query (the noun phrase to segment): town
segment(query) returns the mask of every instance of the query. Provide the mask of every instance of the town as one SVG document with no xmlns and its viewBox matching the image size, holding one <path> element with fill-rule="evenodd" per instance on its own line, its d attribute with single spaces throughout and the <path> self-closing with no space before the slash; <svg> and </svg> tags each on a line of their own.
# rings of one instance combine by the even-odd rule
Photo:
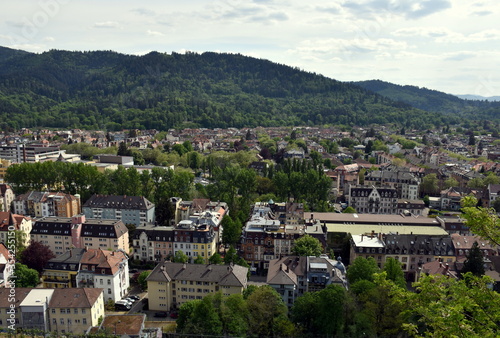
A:
<svg viewBox="0 0 500 338">
<path fill-rule="evenodd" d="M 428 307 L 423 299 L 425 283 L 456 283 L 458 289 L 472 274 L 491 296 L 478 306 L 490 307 L 500 302 L 500 262 L 498 238 L 470 229 L 480 217 L 471 217 L 468 208 L 482 210 L 497 227 L 500 208 L 500 135 L 485 122 L 480 130 L 467 130 L 462 126 L 446 126 L 439 130 L 406 130 L 400 127 L 377 125 L 366 127 L 275 127 L 212 129 L 95 131 L 83 130 L 25 129 L 0 133 L 0 325 L 5 332 L 46 333 L 69 336 L 108 334 L 112 336 L 157 337 L 170 333 L 207 335 L 260 336 L 397 336 L 408 318 L 428 318 L 420 310 Z M 408 313 L 402 300 L 415 300 L 414 312 Z M 436 328 L 430 318 L 424 323 L 430 332 Z M 387 290 L 400 290 L 400 300 Z M 499 308 L 490 315 L 499 319 Z"/>
</svg>

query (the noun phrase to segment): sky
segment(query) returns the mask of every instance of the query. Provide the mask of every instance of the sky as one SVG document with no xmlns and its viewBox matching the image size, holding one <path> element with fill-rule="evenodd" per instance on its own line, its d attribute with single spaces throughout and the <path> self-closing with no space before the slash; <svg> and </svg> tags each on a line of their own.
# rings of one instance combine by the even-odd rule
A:
<svg viewBox="0 0 500 338">
<path fill-rule="evenodd" d="M 0 46 L 40 53 L 53 49 L 77 51 L 111 50 L 128 54 L 142 55 L 151 51 L 166 52 L 213 52 L 238 53 L 295 67 L 341 81 L 356 81 L 377 79 L 401 85 L 412 85 L 454 94 L 470 94 L 488 97 L 500 95 L 500 2 L 492 0 L 477 1 L 439 0 L 234 0 L 98 0 L 19 0 L 0 3 Z"/>
</svg>

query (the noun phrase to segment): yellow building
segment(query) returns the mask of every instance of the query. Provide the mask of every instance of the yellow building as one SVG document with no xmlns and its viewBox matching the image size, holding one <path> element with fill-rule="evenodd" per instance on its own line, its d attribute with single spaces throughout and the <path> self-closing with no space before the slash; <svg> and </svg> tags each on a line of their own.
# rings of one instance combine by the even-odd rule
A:
<svg viewBox="0 0 500 338">
<path fill-rule="evenodd" d="M 4 182 L 5 175 L 9 166 L 11 165 L 11 161 L 10 160 L 0 159 L 0 182 Z"/>
<path fill-rule="evenodd" d="M 42 276 L 42 287 L 47 288 L 77 288 L 77 283 L 76 278 L 80 268 L 80 262 L 85 252 L 85 249 L 71 249 L 66 252 L 48 261 L 44 269 Z"/>
<path fill-rule="evenodd" d="M 226 296 L 233 294 L 241 294 L 247 285 L 247 280 L 248 268 L 237 265 L 213 265 L 189 264 L 166 262 L 158 264 L 147 279 L 149 300 L 149 309 L 154 310 L 165 311 L 178 308 L 184 303 L 196 299 L 201 299 L 208 294 L 220 291 Z"/>
<path fill-rule="evenodd" d="M 69 289 L 52 289 L 16 288 L 13 296 L 10 288 L 1 288 L 0 293 L 0 327 L 5 329 L 12 328 L 37 329 L 46 332 L 71 333 L 83 335 L 89 327 L 98 325 L 99 318 L 104 318 L 104 310 L 103 289 L 89 289 L 85 288 Z"/>
</svg>

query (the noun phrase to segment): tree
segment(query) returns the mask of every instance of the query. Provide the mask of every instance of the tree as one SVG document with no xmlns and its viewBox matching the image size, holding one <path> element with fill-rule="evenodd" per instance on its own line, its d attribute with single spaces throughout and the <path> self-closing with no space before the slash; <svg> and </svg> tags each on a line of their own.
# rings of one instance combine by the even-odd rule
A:
<svg viewBox="0 0 500 338">
<path fill-rule="evenodd" d="M 356 209 L 350 206 L 348 206 L 348 207 L 344 209 L 343 213 L 357 213 Z"/>
<path fill-rule="evenodd" d="M 242 226 L 238 220 L 233 221 L 233 220 L 229 215 L 225 215 L 221 222 L 221 226 L 223 230 L 222 235 L 222 243 L 226 245 L 235 245 L 239 240 L 241 236 L 242 230 Z"/>
<path fill-rule="evenodd" d="M 397 260 L 391 257 L 388 257 L 384 265 L 383 271 L 387 274 L 386 278 L 393 281 L 396 285 L 402 288 L 406 288 L 406 282 L 404 277 L 404 273 L 401 266 L 401 263 Z"/>
<path fill-rule="evenodd" d="M 32 240 L 30 244 L 24 251 L 21 257 L 21 263 L 24 264 L 30 268 L 36 270 L 40 275 L 49 260 L 56 257 L 49 247 L 40 242 Z"/>
<path fill-rule="evenodd" d="M 462 280 L 456 280 L 444 275 L 424 275 L 414 285 L 416 292 L 403 292 L 399 290 L 394 290 L 400 303 L 405 307 L 404 315 L 406 324 L 402 326 L 411 336 L 422 337 L 493 337 L 497 336 L 500 319 L 500 294 L 492 290 L 489 285 L 493 282 L 489 277 L 483 276 L 479 278 L 468 272 Z"/>
<path fill-rule="evenodd" d="M 152 271 L 144 271 L 140 273 L 137 279 L 137 281 L 139 285 L 143 291 L 147 290 L 147 282 L 146 280 L 149 276 L 151 272 Z"/>
<path fill-rule="evenodd" d="M 40 279 L 37 270 L 32 269 L 25 265 L 20 263 L 15 263 L 14 276 L 16 276 L 15 285 L 16 288 L 21 287 L 36 287 L 39 283 Z"/>
<path fill-rule="evenodd" d="M 203 264 L 205 263 L 205 259 L 202 257 L 198 255 L 194 261 L 193 263 L 196 264 Z"/>
<path fill-rule="evenodd" d="M 181 250 L 177 250 L 174 255 L 173 262 L 180 263 L 187 263 L 189 259 L 189 257 Z"/>
<path fill-rule="evenodd" d="M 426 207 L 429 207 L 430 205 L 430 197 L 427 195 L 426 194 L 423 198 L 423 201 Z"/>
<path fill-rule="evenodd" d="M 465 224 L 471 231 L 473 233 L 487 240 L 491 243 L 496 246 L 500 245 L 500 220 L 494 208 L 476 207 L 478 202 L 476 198 L 472 196 L 466 196 L 461 201 L 463 215 L 461 216 L 466 220 Z"/>
<path fill-rule="evenodd" d="M 323 252 L 323 248 L 321 242 L 316 238 L 306 234 L 300 238 L 294 241 L 294 244 L 292 248 L 292 254 L 299 256 L 312 256 L 319 257 Z"/>
<path fill-rule="evenodd" d="M 423 194 L 434 195 L 439 191 L 438 179 L 436 173 L 432 173 L 425 176 L 424 177 L 422 181 L 421 187 Z"/>
<path fill-rule="evenodd" d="M 464 265 L 461 271 L 461 275 L 469 272 L 476 276 L 481 276 L 485 274 L 484 262 L 483 255 L 479 247 L 477 241 L 475 241 L 464 263 Z"/>
<path fill-rule="evenodd" d="M 279 332 L 276 332 L 276 321 L 286 319 L 287 311 L 287 307 L 284 303 L 280 295 L 271 287 L 267 285 L 258 287 L 247 299 L 247 304 L 249 312 L 249 320 L 248 318 L 249 330 L 252 335 L 266 337 L 279 336 Z"/>
<path fill-rule="evenodd" d="M 492 206 L 498 214 L 499 212 L 500 214 L 500 198 L 498 198 L 493 201 Z"/>
<path fill-rule="evenodd" d="M 213 303 L 214 295 L 207 295 L 202 299 L 189 302 L 182 305 L 179 315 L 180 323 L 177 327 L 177 332 L 182 333 L 200 335 L 220 335 L 222 332 L 222 324 Z"/>
<path fill-rule="evenodd" d="M 444 182 L 444 188 L 447 189 L 451 187 L 457 187 L 459 186 L 459 182 L 455 179 L 452 177 L 448 177 Z"/>
<path fill-rule="evenodd" d="M 232 263 L 235 264 L 238 262 L 239 258 L 235 249 L 233 245 L 231 245 L 224 257 L 224 264 L 228 264 Z"/>
<path fill-rule="evenodd" d="M 374 258 L 372 257 L 365 258 L 363 257 L 357 257 L 351 265 L 347 268 L 346 276 L 350 284 L 354 284 L 358 281 L 363 280 L 374 281 L 374 276 L 373 278 L 374 273 L 378 273 L 380 270 Z"/>
<path fill-rule="evenodd" d="M 223 262 L 223 261 L 219 253 L 215 252 L 209 259 L 209 263 L 217 265 L 218 264 L 222 264 Z"/>
</svg>

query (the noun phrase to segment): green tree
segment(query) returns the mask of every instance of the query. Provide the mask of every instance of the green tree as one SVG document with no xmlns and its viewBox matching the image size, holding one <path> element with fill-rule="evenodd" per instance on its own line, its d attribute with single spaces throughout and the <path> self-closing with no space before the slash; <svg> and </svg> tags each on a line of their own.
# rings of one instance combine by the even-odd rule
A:
<svg viewBox="0 0 500 338">
<path fill-rule="evenodd" d="M 224 263 L 219 253 L 215 252 L 211 257 L 210 255 L 209 262 L 211 264 L 215 264 L 215 265 Z"/>
<path fill-rule="evenodd" d="M 448 177 L 444 182 L 444 188 L 446 189 L 452 187 L 457 187 L 459 186 L 459 182 L 455 179 L 452 177 Z"/>
<path fill-rule="evenodd" d="M 235 245 L 239 240 L 241 236 L 242 230 L 242 226 L 238 220 L 233 221 L 233 220 L 229 215 L 225 215 L 221 221 L 221 225 L 223 230 L 222 235 L 222 243 L 226 245 Z"/>
<path fill-rule="evenodd" d="M 267 285 L 258 287 L 247 299 L 247 304 L 249 312 L 248 324 L 251 334 L 263 337 L 279 336 L 281 333 L 276 331 L 276 322 L 287 317 L 287 307 L 283 302 L 281 296 L 271 287 Z"/>
<path fill-rule="evenodd" d="M 351 265 L 349 265 L 346 274 L 346 276 L 350 284 L 354 284 L 358 281 L 362 280 L 373 281 L 374 279 L 373 275 L 379 272 L 380 270 L 374 258 L 372 257 L 365 258 L 363 257 L 357 257 Z"/>
<path fill-rule="evenodd" d="M 174 255 L 173 262 L 178 263 L 187 263 L 189 259 L 189 257 L 181 250 L 177 250 Z"/>
<path fill-rule="evenodd" d="M 198 335 L 220 335 L 222 332 L 222 323 L 214 306 L 213 301 L 214 295 L 207 295 L 201 300 L 192 301 L 192 308 L 189 315 L 186 319 L 186 323 L 181 326 L 182 331 L 177 330 L 180 333 L 186 333 Z"/>
<path fill-rule="evenodd" d="M 434 173 L 432 173 L 425 176 L 424 177 L 422 181 L 421 187 L 422 191 L 424 194 L 433 195 L 437 194 L 439 191 L 439 187 L 437 175 Z"/>
<path fill-rule="evenodd" d="M 323 248 L 321 242 L 316 238 L 306 234 L 294 241 L 292 249 L 292 254 L 299 256 L 312 256 L 319 257 L 323 252 Z"/>
<path fill-rule="evenodd" d="M 406 286 L 406 282 L 404 276 L 404 271 L 402 270 L 401 263 L 397 260 L 391 257 L 388 257 L 385 262 L 384 267 L 383 269 L 387 276 L 386 278 L 393 281 L 395 285 L 400 286 L 398 287 L 405 288 Z"/>
<path fill-rule="evenodd" d="M 248 331 L 248 321 L 249 313 L 247 304 L 245 300 L 241 294 L 234 294 L 223 298 L 222 303 L 220 307 L 220 317 L 222 324 L 222 330 L 225 335 L 240 337 L 242 337 L 246 335 Z"/>
<path fill-rule="evenodd" d="M 16 288 L 21 287 L 36 287 L 40 281 L 38 272 L 35 270 L 30 268 L 23 264 L 19 263 L 15 263 L 14 274 L 16 278 L 15 284 Z"/>
<path fill-rule="evenodd" d="M 343 210 L 343 213 L 357 213 L 356 209 L 350 206 L 349 206 Z"/>
<path fill-rule="evenodd" d="M 460 274 L 464 274 L 468 272 L 472 273 L 474 275 L 479 277 L 485 274 L 484 261 L 483 255 L 477 242 L 475 241 L 465 261 L 462 269 Z"/>
<path fill-rule="evenodd" d="M 147 290 L 147 282 L 146 280 L 149 276 L 151 272 L 152 271 L 144 271 L 140 273 L 137 279 L 137 281 L 142 291 Z"/>
<path fill-rule="evenodd" d="M 196 264 L 205 264 L 205 259 L 202 257 L 198 255 L 194 261 L 193 263 Z"/>
<path fill-rule="evenodd" d="M 473 233 L 487 240 L 496 246 L 500 245 L 500 220 L 494 208 L 476 207 L 478 202 L 476 198 L 472 196 L 466 196 L 461 200 L 462 210 L 462 217 L 466 220 L 465 224 L 471 231 Z"/>
</svg>

